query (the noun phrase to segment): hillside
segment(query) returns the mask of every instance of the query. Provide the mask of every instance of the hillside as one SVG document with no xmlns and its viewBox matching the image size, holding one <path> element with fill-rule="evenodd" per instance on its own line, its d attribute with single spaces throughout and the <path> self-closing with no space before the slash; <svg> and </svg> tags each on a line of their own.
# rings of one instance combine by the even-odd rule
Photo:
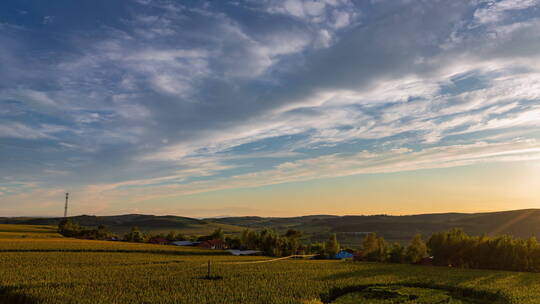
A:
<svg viewBox="0 0 540 304">
<path fill-rule="evenodd" d="M 133 227 L 137 227 L 146 232 L 155 233 L 165 233 L 172 230 L 179 231 L 189 235 L 209 234 L 217 228 L 221 228 L 227 233 L 235 233 L 241 231 L 243 228 L 236 226 L 225 224 L 211 222 L 203 220 L 186 217 L 174 216 L 160 216 L 136 214 L 127 214 L 129 215 L 106 216 L 95 216 L 85 215 L 69 217 L 72 221 L 86 227 L 96 227 L 99 225 L 107 225 L 111 231 L 121 234 L 128 232 Z M 63 218 L 0 218 L 0 223 L 7 224 L 46 225 L 57 225 Z"/>
<path fill-rule="evenodd" d="M 306 232 L 313 241 L 326 239 L 329 233 L 336 233 L 341 241 L 352 246 L 358 246 L 362 235 L 368 232 L 375 232 L 390 241 L 405 242 L 418 232 L 427 237 L 436 232 L 447 230 L 453 228 L 461 228 L 470 235 L 497 235 L 506 234 L 521 238 L 527 238 L 533 236 L 540 239 L 540 209 L 526 209 L 520 210 L 484 213 L 450 213 L 397 216 L 382 215 L 362 216 L 311 216 L 284 218 L 267 218 L 245 217 L 213 219 L 214 222 L 224 223 L 253 228 L 269 227 L 280 231 L 289 228 L 294 228 Z"/>
<path fill-rule="evenodd" d="M 94 227 L 101 224 L 109 226 L 112 231 L 118 233 L 124 233 L 136 226 L 145 231 L 153 233 L 166 232 L 174 230 L 190 235 L 208 234 L 220 226 L 226 233 L 240 233 L 244 228 L 257 229 L 271 228 L 283 232 L 290 228 L 298 229 L 304 232 L 305 239 L 311 241 L 324 241 L 330 233 L 336 233 L 340 241 L 347 246 L 358 247 L 363 235 L 368 232 L 375 232 L 390 241 L 407 242 L 416 232 L 428 237 L 433 233 L 454 228 L 461 228 L 470 235 L 496 235 L 507 234 L 521 238 L 536 237 L 540 240 L 540 209 L 526 209 L 520 210 L 484 213 L 450 213 L 395 216 L 383 215 L 361 216 L 349 216 L 317 215 L 294 217 L 261 217 L 253 216 L 199 219 L 177 216 L 161 216 L 134 214 L 111 216 L 95 216 L 83 215 L 69 218 L 83 226 Z M 0 224 L 57 225 L 62 218 L 21 218 L 0 218 Z"/>
</svg>

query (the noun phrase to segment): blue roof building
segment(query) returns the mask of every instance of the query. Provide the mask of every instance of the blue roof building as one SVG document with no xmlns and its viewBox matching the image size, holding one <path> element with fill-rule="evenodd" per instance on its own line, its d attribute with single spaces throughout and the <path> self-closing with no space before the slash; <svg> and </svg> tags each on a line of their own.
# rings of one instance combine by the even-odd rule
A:
<svg viewBox="0 0 540 304">
<path fill-rule="evenodd" d="M 336 259 L 342 259 L 353 258 L 353 254 L 343 250 L 339 252 L 333 257 Z"/>
</svg>

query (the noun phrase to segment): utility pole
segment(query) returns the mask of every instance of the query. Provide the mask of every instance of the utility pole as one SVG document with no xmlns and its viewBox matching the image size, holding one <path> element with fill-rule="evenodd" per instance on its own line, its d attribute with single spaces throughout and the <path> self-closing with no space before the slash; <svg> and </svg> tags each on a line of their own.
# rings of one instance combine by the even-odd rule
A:
<svg viewBox="0 0 540 304">
<path fill-rule="evenodd" d="M 64 218 L 68 217 L 67 216 L 68 207 L 68 203 L 69 193 L 66 193 L 65 200 Z"/>
</svg>

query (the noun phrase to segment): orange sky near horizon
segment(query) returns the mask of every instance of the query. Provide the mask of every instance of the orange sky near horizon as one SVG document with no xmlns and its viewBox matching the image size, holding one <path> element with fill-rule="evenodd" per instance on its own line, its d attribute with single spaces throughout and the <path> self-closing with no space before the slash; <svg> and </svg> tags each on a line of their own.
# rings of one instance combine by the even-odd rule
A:
<svg viewBox="0 0 540 304">
<path fill-rule="evenodd" d="M 122 213 L 135 212 L 153 214 L 171 214 L 160 210 L 176 210 L 173 214 L 197 217 L 239 215 L 279 216 L 294 216 L 316 214 L 350 215 L 357 214 L 383 214 L 398 215 L 428 213 L 461 212 L 483 212 L 533 208 L 540 208 L 540 164 L 527 162 L 483 164 L 451 168 L 418 170 L 405 172 L 378 174 L 365 174 L 249 188 L 224 190 L 138 202 L 132 209 L 118 210 L 112 213 Z"/>
</svg>

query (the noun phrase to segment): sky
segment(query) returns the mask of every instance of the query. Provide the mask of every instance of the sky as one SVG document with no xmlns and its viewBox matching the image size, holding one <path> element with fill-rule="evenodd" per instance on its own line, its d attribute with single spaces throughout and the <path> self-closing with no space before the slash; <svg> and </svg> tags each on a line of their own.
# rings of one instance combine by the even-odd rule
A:
<svg viewBox="0 0 540 304">
<path fill-rule="evenodd" d="M 310 214 L 402 214 L 444 212 L 476 212 L 540 207 L 540 0 L 354 0 L 138 1 L 0 0 L 0 216 L 62 216 L 65 192 L 70 192 L 70 214 L 106 215 L 127 213 L 168 214 L 198 217 L 243 215 L 290 216 Z"/>
</svg>

